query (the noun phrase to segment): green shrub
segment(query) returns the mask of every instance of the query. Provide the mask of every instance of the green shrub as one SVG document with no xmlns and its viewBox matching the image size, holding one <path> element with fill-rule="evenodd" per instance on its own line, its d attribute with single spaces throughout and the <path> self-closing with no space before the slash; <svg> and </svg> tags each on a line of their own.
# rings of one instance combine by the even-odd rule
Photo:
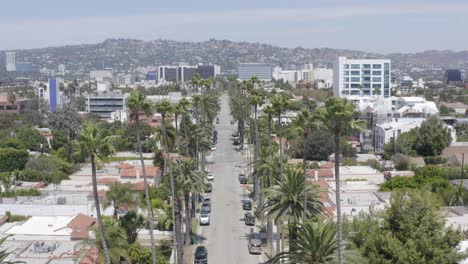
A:
<svg viewBox="0 0 468 264">
<path fill-rule="evenodd" d="M 6 211 L 6 215 L 8 216 L 8 222 L 20 222 L 25 221 L 30 217 L 23 215 L 12 215 L 10 211 Z"/>
<path fill-rule="evenodd" d="M 403 154 L 397 154 L 393 156 L 392 161 L 393 159 L 395 169 L 398 170 L 402 171 L 403 170 L 407 170 L 409 169 L 410 161 L 409 157 Z"/>
<path fill-rule="evenodd" d="M 7 148 L 22 149 L 26 149 L 26 147 L 24 143 L 20 140 L 15 138 L 7 138 L 9 139 L 2 140 L 0 143 L 0 148 Z"/>
<path fill-rule="evenodd" d="M 26 196 L 40 196 L 41 194 L 41 192 L 39 190 L 35 189 L 18 189 L 20 190 L 16 190 L 3 192 L 0 194 L 0 197 L 9 197 Z"/>
<path fill-rule="evenodd" d="M 429 164 L 433 164 L 435 165 L 439 164 L 443 164 L 447 162 L 447 159 L 439 156 L 425 156 L 424 159 L 425 163 L 429 165 Z"/>
<path fill-rule="evenodd" d="M 17 170 L 22 170 L 25 166 L 28 160 L 29 154 L 27 150 L 23 149 L 4 148 L 0 148 L 0 172 L 5 172 Z"/>
</svg>

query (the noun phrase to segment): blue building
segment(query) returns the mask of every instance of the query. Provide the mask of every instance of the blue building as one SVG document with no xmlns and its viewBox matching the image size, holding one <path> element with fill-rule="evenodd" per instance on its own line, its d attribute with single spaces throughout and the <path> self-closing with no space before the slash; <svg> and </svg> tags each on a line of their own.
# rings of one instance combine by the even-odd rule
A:
<svg viewBox="0 0 468 264">
<path fill-rule="evenodd" d="M 57 79 L 49 79 L 49 86 L 48 90 L 49 98 L 49 106 L 50 112 L 55 112 L 56 108 L 57 108 L 59 97 L 59 90 L 57 86 Z"/>
<path fill-rule="evenodd" d="M 152 72 L 148 72 L 146 75 L 146 79 L 149 81 L 156 81 L 157 79 L 157 72 L 151 71 Z"/>
</svg>

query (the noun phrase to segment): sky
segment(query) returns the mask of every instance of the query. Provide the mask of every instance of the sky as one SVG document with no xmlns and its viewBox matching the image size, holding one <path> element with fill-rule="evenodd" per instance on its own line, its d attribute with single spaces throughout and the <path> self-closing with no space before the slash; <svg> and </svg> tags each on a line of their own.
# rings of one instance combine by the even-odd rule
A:
<svg viewBox="0 0 468 264">
<path fill-rule="evenodd" d="M 134 38 L 144 40 L 165 39 L 189 41 L 203 41 L 211 38 L 266 43 L 286 47 L 323 48 L 334 48 L 349 49 L 383 53 L 402 52 L 416 52 L 428 50 L 468 50 L 468 0 L 283 0 L 232 0 L 228 1 L 218 0 L 83 0 L 76 1 L 63 0 L 3 0 L 0 6 L 0 50 L 36 48 L 78 44 L 97 43 L 109 38 Z"/>
</svg>

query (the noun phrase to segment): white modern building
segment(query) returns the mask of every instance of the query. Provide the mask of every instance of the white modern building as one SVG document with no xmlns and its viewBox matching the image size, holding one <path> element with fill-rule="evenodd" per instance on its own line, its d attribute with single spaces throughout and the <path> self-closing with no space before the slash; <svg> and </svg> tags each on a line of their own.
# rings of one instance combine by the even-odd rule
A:
<svg viewBox="0 0 468 264">
<path fill-rule="evenodd" d="M 375 146 L 377 152 L 383 151 L 383 145 L 399 138 L 399 136 L 403 133 L 409 132 L 411 130 L 420 127 L 422 123 L 427 119 L 425 118 L 396 118 L 392 120 L 392 121 L 376 125 L 375 132 Z M 449 130 L 452 138 L 452 142 L 456 142 L 456 130 L 451 126 L 446 125 Z"/>
<path fill-rule="evenodd" d="M 90 71 L 90 80 L 93 80 L 99 82 L 112 82 L 113 80 L 113 75 L 112 71 L 106 70 L 97 70 L 93 71 Z"/>
<path fill-rule="evenodd" d="M 240 63 L 238 66 L 238 79 L 243 80 L 247 80 L 252 79 L 250 78 L 254 76 L 256 77 L 260 80 L 266 81 L 270 81 L 272 77 L 272 69 L 271 65 L 264 63 Z"/>
<path fill-rule="evenodd" d="M 346 57 L 339 57 L 334 65 L 334 79 L 333 84 L 335 96 L 342 96 L 347 97 L 352 95 L 365 96 L 379 96 L 390 97 L 391 63 L 389 59 L 350 59 Z"/>
<path fill-rule="evenodd" d="M 6 70 L 10 72 L 11 71 L 16 71 L 16 53 L 14 52 L 6 52 Z"/>
<path fill-rule="evenodd" d="M 272 77 L 276 80 L 283 80 L 284 82 L 295 83 L 303 81 L 308 82 L 320 81 L 324 84 L 322 88 L 329 88 L 326 86 L 331 86 L 333 79 L 333 70 L 325 68 L 318 68 L 314 69 L 312 64 L 305 64 L 304 69 L 300 70 L 284 70 L 278 66 L 273 69 Z"/>
</svg>

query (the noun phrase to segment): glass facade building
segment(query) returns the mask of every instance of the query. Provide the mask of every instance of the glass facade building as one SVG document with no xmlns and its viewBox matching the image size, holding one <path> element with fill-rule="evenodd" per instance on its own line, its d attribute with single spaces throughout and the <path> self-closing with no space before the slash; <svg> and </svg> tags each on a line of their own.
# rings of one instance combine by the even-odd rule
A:
<svg viewBox="0 0 468 264">
<path fill-rule="evenodd" d="M 240 63 L 238 67 L 238 79 L 243 80 L 247 80 L 254 76 L 261 80 L 271 81 L 272 77 L 272 69 L 271 65 L 263 63 Z"/>
<path fill-rule="evenodd" d="M 341 96 L 345 97 L 350 96 L 377 96 L 390 97 L 391 79 L 391 61 L 388 59 L 349 59 L 345 57 L 338 57 L 338 58 L 334 65 L 334 80 L 333 84 L 335 96 Z"/>
</svg>

